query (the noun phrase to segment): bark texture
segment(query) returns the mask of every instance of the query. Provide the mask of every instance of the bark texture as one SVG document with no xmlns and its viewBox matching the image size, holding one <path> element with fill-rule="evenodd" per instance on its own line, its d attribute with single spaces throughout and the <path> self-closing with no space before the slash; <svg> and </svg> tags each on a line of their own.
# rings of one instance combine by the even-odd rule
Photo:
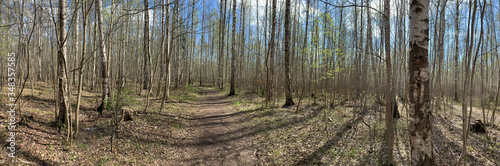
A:
<svg viewBox="0 0 500 166">
<path fill-rule="evenodd" d="M 386 165 L 392 165 L 393 161 L 393 151 L 394 141 L 393 118 L 392 108 L 393 104 L 393 97 L 391 89 L 391 83 L 393 83 L 392 78 L 392 68 L 390 52 L 390 45 L 391 47 L 390 40 L 390 0 L 384 0 L 384 13 L 385 17 L 384 22 L 384 26 L 385 32 L 384 30 L 385 51 L 386 59 L 385 57 L 386 67 L 386 90 L 385 94 L 386 106 L 386 114 L 385 118 L 386 128 L 386 134 L 387 154 L 387 158 Z"/>
<path fill-rule="evenodd" d="M 66 38 L 67 34 L 66 29 L 66 0 L 59 0 L 58 25 L 58 47 L 59 45 L 58 54 L 58 68 L 57 72 L 59 81 L 58 88 L 58 101 L 59 101 L 58 105 L 59 111 L 57 119 L 58 124 L 69 124 L 68 114 L 70 109 L 68 97 L 68 93 L 67 68 L 67 45 Z"/>
<path fill-rule="evenodd" d="M 290 62 L 291 51 L 290 50 L 290 38 L 291 34 L 290 25 L 290 10 L 291 0 L 286 0 L 285 9 L 285 15 L 284 26 L 285 30 L 284 39 L 285 37 L 284 44 L 284 51 L 285 55 L 284 59 L 285 63 L 285 89 L 286 101 L 283 107 L 287 107 L 295 104 L 292 97 L 291 86 Z"/>
<path fill-rule="evenodd" d="M 144 3 L 144 43 L 143 52 L 144 56 L 143 67 L 143 89 L 148 91 L 150 79 L 150 60 L 149 53 L 150 55 L 149 40 L 149 12 L 148 8 L 149 4 L 147 0 L 145 0 Z"/>
<path fill-rule="evenodd" d="M 102 2 L 103 1 L 99 0 L 96 4 L 96 9 L 98 17 L 98 26 L 97 24 L 98 33 L 99 47 L 100 51 L 99 54 L 100 54 L 102 58 L 101 67 L 102 76 L 103 80 L 102 85 L 103 89 L 102 90 L 102 102 L 100 106 L 98 107 L 97 111 L 101 113 L 105 108 L 107 110 L 106 105 L 108 102 L 109 89 L 107 88 L 109 87 L 107 62 L 106 49 L 104 41 L 104 33 L 102 29 L 102 24 L 103 20 L 102 15 Z"/>
<path fill-rule="evenodd" d="M 236 33 L 235 35 L 236 29 L 236 0 L 233 0 L 232 19 L 232 27 L 231 52 L 231 70 L 230 87 L 230 91 L 228 96 L 232 96 L 236 94 L 235 92 L 236 86 L 235 88 L 236 64 L 236 50 L 235 46 L 236 40 Z"/>
<path fill-rule="evenodd" d="M 431 121 L 432 113 L 430 107 L 430 99 L 428 59 L 428 45 L 429 21 L 428 17 L 429 7 L 429 0 L 412 0 L 410 6 L 410 55 L 409 63 L 410 87 L 410 94 L 409 98 L 410 104 L 410 133 L 411 155 L 411 161 L 412 165 L 434 165 L 434 160 L 432 148 Z"/>
</svg>

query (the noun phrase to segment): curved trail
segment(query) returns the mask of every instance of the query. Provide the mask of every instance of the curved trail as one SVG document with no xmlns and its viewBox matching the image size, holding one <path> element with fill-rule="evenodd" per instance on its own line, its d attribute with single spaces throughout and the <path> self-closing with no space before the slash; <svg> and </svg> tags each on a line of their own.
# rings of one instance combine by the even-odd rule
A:
<svg viewBox="0 0 500 166">
<path fill-rule="evenodd" d="M 185 140 L 180 144 L 183 144 L 183 153 L 178 155 L 178 165 L 258 165 L 258 160 L 255 154 L 256 150 L 252 136 L 248 135 L 248 127 L 249 125 L 241 114 L 231 106 L 231 98 L 219 93 L 216 90 L 200 89 L 205 95 L 201 101 L 198 110 L 194 111 L 192 118 L 188 121 L 188 125 L 182 132 L 189 133 Z"/>
</svg>

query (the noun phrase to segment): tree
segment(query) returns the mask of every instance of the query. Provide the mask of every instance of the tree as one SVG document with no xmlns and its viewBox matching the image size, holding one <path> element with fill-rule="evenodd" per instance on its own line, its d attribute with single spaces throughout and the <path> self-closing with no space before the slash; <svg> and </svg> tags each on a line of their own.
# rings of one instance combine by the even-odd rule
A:
<svg viewBox="0 0 500 166">
<path fill-rule="evenodd" d="M 146 101 L 146 105 L 144 111 L 147 111 L 149 107 L 149 103 L 150 95 L 152 89 L 151 85 L 155 76 L 152 73 L 152 68 L 150 44 L 149 26 L 149 4 L 147 0 L 144 0 L 144 4 L 145 20 L 144 25 L 144 53 L 145 57 L 144 70 L 144 81 L 143 88 L 147 89 Z M 153 28 L 154 26 L 154 20 L 155 16 L 153 13 Z M 156 67 L 158 66 L 158 61 L 157 59 Z M 155 73 L 156 75 L 156 70 L 157 68 L 155 68 Z"/>
<path fill-rule="evenodd" d="M 436 87 L 437 85 L 436 91 L 436 95 L 437 99 L 435 103 L 435 104 L 438 109 L 440 108 L 443 96 L 442 83 L 441 84 L 442 75 L 442 71 L 444 60 L 444 39 L 445 33 L 444 35 L 445 29 L 445 8 L 448 0 L 444 0 L 442 4 L 441 3 L 441 8 L 439 12 L 440 13 L 439 18 L 439 33 L 437 49 L 438 63 L 438 71 L 436 81 Z"/>
<path fill-rule="evenodd" d="M 166 77 L 164 89 L 164 95 L 162 99 L 160 110 L 160 114 L 163 109 L 164 109 L 164 105 L 166 100 L 169 96 L 169 92 L 171 76 L 170 63 L 171 57 L 170 53 L 171 53 L 170 47 L 172 43 L 172 34 L 174 25 L 172 22 L 172 28 L 168 29 L 170 11 L 170 7 L 169 6 L 170 0 L 166 0 L 165 11 L 165 17 L 164 28 L 165 28 L 164 32 L 166 33 L 165 38 L 164 47 L 166 71 Z"/>
<path fill-rule="evenodd" d="M 306 55 L 306 51 L 308 31 L 309 14 L 310 2 L 312 0 L 307 0 L 306 14 L 305 31 L 305 35 L 302 47 L 301 62 L 301 67 L 302 83 L 301 92 L 298 104 L 297 105 L 297 111 L 300 106 L 302 101 L 302 99 L 305 93 L 305 75 L 304 68 L 305 70 L 304 63 L 305 65 L 304 58 Z M 341 17 L 342 15 L 342 8 L 341 10 Z M 342 20 L 342 16 L 341 19 L 339 20 Z M 342 27 L 342 24 L 341 25 Z"/>
<path fill-rule="evenodd" d="M 240 40 L 240 52 L 239 50 L 240 55 L 240 59 L 238 60 L 240 69 L 239 68 L 239 73 L 237 73 L 237 75 L 236 79 L 238 80 L 237 85 L 241 88 L 243 88 L 245 84 L 243 75 L 248 75 L 246 74 L 247 73 L 243 74 L 243 67 L 245 60 L 245 48 L 246 50 L 245 41 L 245 25 L 246 5 L 244 1 L 245 0 L 241 0 L 241 4 L 240 23 L 240 33 L 241 31 Z M 246 72 L 249 70 L 245 70 Z"/>
<path fill-rule="evenodd" d="M 100 52 L 98 53 L 101 55 L 102 59 L 101 65 L 102 79 L 102 101 L 100 105 L 97 110 L 101 115 L 103 111 L 105 108 L 107 111 L 108 98 L 109 94 L 108 71 L 107 64 L 108 62 L 106 54 L 106 49 L 104 41 L 104 34 L 105 34 L 102 29 L 103 20 L 102 11 L 102 2 L 101 0 L 97 0 L 96 5 L 97 18 L 96 21 L 98 22 L 97 24 L 99 48 Z"/>
<path fill-rule="evenodd" d="M 64 123 L 66 125 L 68 134 L 67 139 L 69 142 L 71 132 L 71 128 L 70 113 L 69 95 L 67 76 L 67 44 L 66 14 L 66 0 L 59 0 L 58 11 L 58 36 L 57 34 L 58 40 L 58 58 L 57 63 L 58 61 L 57 72 L 59 82 L 58 91 L 58 105 L 59 111 L 57 121 L 61 128 Z"/>
<path fill-rule="evenodd" d="M 475 69 L 477 57 L 479 56 L 479 52 L 482 41 L 483 33 L 483 22 L 486 0 L 483 1 L 481 16 L 479 40 L 477 44 L 476 52 L 474 57 L 472 57 L 474 48 L 474 42 L 473 42 L 475 31 L 476 10 L 478 6 L 477 1 L 478 0 L 474 0 L 473 4 L 469 2 L 469 19 L 467 35 L 466 42 L 466 57 L 465 61 L 464 86 L 464 92 L 462 106 L 463 135 L 462 136 L 463 138 L 462 153 L 459 160 L 459 164 L 463 162 L 465 166 L 467 159 L 467 143 L 469 131 L 469 127 L 472 114 L 473 100 L 473 93 Z M 469 106 L 470 106 L 469 114 L 467 116 L 467 99 L 464 97 L 468 97 Z M 472 18 L 470 15 L 472 10 Z"/>
<path fill-rule="evenodd" d="M 218 62 L 218 79 L 217 77 L 219 89 L 223 89 L 223 83 L 224 77 L 223 73 L 224 55 L 223 57 L 224 51 L 224 44 L 225 18 L 226 12 L 227 0 L 221 0 L 220 7 L 220 11 L 219 30 L 219 43 Z"/>
<path fill-rule="evenodd" d="M 283 107 L 288 107 L 294 104 L 292 96 L 291 87 L 291 83 L 290 62 L 290 56 L 292 56 L 290 50 L 290 39 L 291 35 L 290 24 L 290 8 L 291 0 L 286 0 L 285 9 L 285 16 L 284 25 L 285 31 L 284 38 L 284 49 L 285 55 L 284 59 L 285 63 L 285 89 L 286 101 Z"/>
<path fill-rule="evenodd" d="M 231 70 L 230 87 L 230 91 L 228 95 L 229 96 L 231 96 L 236 95 L 235 90 L 235 85 L 236 67 L 236 44 L 236 33 L 235 35 L 236 29 L 236 0 L 233 0 L 232 25 L 232 36 L 231 43 L 232 41 L 231 52 Z"/>
<path fill-rule="evenodd" d="M 460 14 L 459 10 L 461 1 L 457 0 L 455 12 L 456 12 L 455 17 L 455 47 L 454 66 L 454 101 L 459 101 L 458 94 L 458 81 L 459 73 L 458 68 L 459 50 L 459 18 Z"/>
<path fill-rule="evenodd" d="M 270 101 L 271 103 L 272 91 L 272 82 L 274 66 L 274 42 L 275 38 L 276 20 L 276 1 L 274 0 L 272 2 L 272 17 L 270 38 L 267 56 L 268 62 L 267 64 L 266 62 L 267 74 L 267 88 L 266 103 L 266 107 Z"/>
<path fill-rule="evenodd" d="M 150 65 L 151 65 L 150 55 L 149 28 L 149 5 L 148 0 L 144 0 L 144 23 L 143 50 L 144 59 L 143 64 L 143 87 L 144 91 L 149 89 L 151 69 Z"/>
<path fill-rule="evenodd" d="M 392 78 L 392 74 L 390 50 L 391 45 L 390 44 L 390 4 L 389 0 L 384 0 L 384 27 L 385 31 L 384 34 L 385 46 L 386 78 L 385 96 L 386 104 L 386 114 L 385 118 L 386 128 L 386 134 L 387 154 L 387 158 L 386 165 L 392 165 L 393 161 L 393 151 L 394 141 L 393 118 L 393 109 L 392 107 L 394 103 L 393 97 L 393 93 L 391 90 Z"/>
<path fill-rule="evenodd" d="M 409 88 L 410 94 L 409 98 L 410 104 L 410 134 L 411 156 L 411 161 L 412 165 L 434 165 L 434 162 L 431 127 L 432 128 L 431 118 L 432 114 L 430 107 L 429 71 L 428 56 L 428 37 L 429 21 L 428 17 L 429 7 L 429 0 L 413 0 L 410 4 L 410 36 L 409 73 L 410 77 Z"/>
<path fill-rule="evenodd" d="M 189 59 L 188 70 L 188 84 L 192 84 L 192 78 L 191 80 L 192 70 L 192 65 L 195 49 L 195 47 L 196 39 L 194 38 L 195 34 L 194 24 L 195 6 L 195 0 L 192 0 L 191 20 L 191 51 Z"/>
<path fill-rule="evenodd" d="M 88 21 L 88 16 L 90 12 L 89 12 L 91 7 L 90 6 L 88 10 L 87 7 L 88 5 L 86 0 L 82 2 L 79 2 L 83 4 L 81 8 L 82 8 L 82 14 L 83 18 L 82 27 L 82 44 L 81 48 L 82 48 L 80 64 L 78 67 L 78 85 L 77 102 L 74 123 L 74 131 L 75 138 L 78 134 L 79 130 L 79 113 L 81 100 L 81 96 L 83 85 L 83 73 L 84 65 L 86 61 L 85 57 L 86 51 L 85 46 L 86 48 L 86 33 L 87 29 L 86 29 Z"/>
</svg>

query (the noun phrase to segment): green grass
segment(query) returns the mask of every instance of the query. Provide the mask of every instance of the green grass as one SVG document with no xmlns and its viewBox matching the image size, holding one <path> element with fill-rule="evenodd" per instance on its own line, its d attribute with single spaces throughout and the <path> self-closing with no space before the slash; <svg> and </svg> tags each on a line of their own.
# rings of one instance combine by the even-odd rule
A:
<svg viewBox="0 0 500 166">
<path fill-rule="evenodd" d="M 243 99 L 239 100 L 235 99 L 237 98 L 235 97 L 232 99 L 237 101 L 235 101 L 231 104 L 234 106 L 241 106 L 243 104 L 249 104 L 250 102 L 250 101 Z"/>
<path fill-rule="evenodd" d="M 192 86 L 188 84 L 188 85 L 185 86 L 186 90 L 193 93 L 199 94 L 200 92 L 200 90 L 199 89 Z"/>
<path fill-rule="evenodd" d="M 82 148 L 87 149 L 88 147 L 88 145 L 86 144 L 81 143 L 77 146 L 80 148 Z"/>
<path fill-rule="evenodd" d="M 179 122 L 175 121 L 171 123 L 171 125 L 172 127 L 178 129 L 180 129 L 184 126 Z"/>
</svg>

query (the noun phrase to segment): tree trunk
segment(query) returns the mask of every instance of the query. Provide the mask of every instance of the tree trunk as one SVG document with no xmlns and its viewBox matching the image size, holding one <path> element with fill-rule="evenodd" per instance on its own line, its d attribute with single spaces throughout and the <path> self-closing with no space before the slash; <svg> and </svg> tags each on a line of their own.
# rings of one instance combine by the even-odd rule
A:
<svg viewBox="0 0 500 166">
<path fill-rule="evenodd" d="M 79 132 L 79 113 L 81 100 L 81 96 L 83 83 L 83 75 L 85 60 L 86 48 L 85 50 L 86 44 L 86 31 L 88 14 L 87 5 L 87 1 L 81 2 L 83 4 L 82 7 L 82 12 L 83 20 L 82 18 L 83 23 L 82 28 L 82 47 L 81 45 L 82 50 L 81 54 L 81 58 L 78 68 L 79 66 L 78 79 L 78 85 L 77 102 L 74 123 L 74 137 L 77 137 Z M 75 26 L 79 26 L 78 24 Z"/>
<path fill-rule="evenodd" d="M 199 77 L 199 85 L 202 86 L 203 86 L 203 80 L 204 72 L 203 74 L 205 64 L 203 62 L 204 51 L 205 45 L 205 29 L 204 24 L 205 20 L 205 14 L 204 10 L 205 6 L 205 1 L 203 1 L 202 4 L 202 9 L 203 7 L 202 14 L 201 24 L 202 30 L 201 43 L 200 56 Z"/>
<path fill-rule="evenodd" d="M 235 90 L 236 89 L 235 85 L 236 69 L 236 50 L 235 46 L 236 40 L 236 33 L 235 35 L 236 29 L 236 0 L 233 0 L 233 4 L 232 21 L 232 28 L 231 51 L 231 70 L 230 87 L 230 91 L 228 95 L 229 96 L 231 96 L 236 95 Z"/>
<path fill-rule="evenodd" d="M 104 34 L 105 34 L 102 29 L 103 20 L 102 11 L 102 2 L 101 0 L 97 0 L 96 6 L 96 10 L 98 17 L 97 19 L 98 23 L 97 27 L 98 31 L 98 36 L 100 52 L 99 52 L 102 58 L 101 66 L 102 78 L 103 79 L 102 86 L 103 87 L 102 92 L 102 100 L 101 104 L 98 108 L 97 110 L 101 115 L 103 111 L 103 110 L 107 110 L 108 98 L 109 93 L 108 84 L 107 60 L 105 43 L 104 42 Z"/>
<path fill-rule="evenodd" d="M 92 57 L 93 61 L 92 64 L 91 79 L 90 77 L 91 83 L 91 88 L 89 89 L 93 90 L 95 89 L 95 85 L 97 78 L 96 69 L 97 59 L 96 52 L 98 51 L 92 51 Z M 98 24 L 96 19 L 94 23 L 93 38 L 93 44 L 92 48 L 98 48 L 97 46 L 99 41 L 97 39 L 97 30 Z M 94 7 L 94 18 L 97 18 L 98 13 L 96 9 Z"/>
<path fill-rule="evenodd" d="M 410 104 L 410 134 L 411 156 L 411 161 L 413 165 L 434 165 L 434 161 L 431 129 L 432 125 L 431 121 L 432 113 L 430 109 L 430 98 L 428 60 L 428 34 L 429 24 L 428 20 L 429 2 L 428 0 L 413 0 L 410 6 L 410 55 L 409 53 L 410 94 L 409 98 Z"/>
<path fill-rule="evenodd" d="M 293 101 L 291 89 L 291 83 L 290 62 L 290 56 L 292 56 L 290 50 L 290 39 L 291 35 L 290 24 L 290 10 L 291 0 L 286 0 L 285 9 L 285 18 L 284 25 L 285 31 L 284 38 L 284 45 L 285 61 L 285 89 L 286 101 L 283 107 L 288 107 L 292 105 L 294 105 L 294 101 Z"/>
<path fill-rule="evenodd" d="M 219 31 L 219 44 L 218 63 L 218 79 L 217 77 L 219 89 L 223 89 L 223 80 L 224 76 L 223 73 L 224 55 L 223 57 L 224 51 L 224 45 L 225 17 L 226 12 L 227 0 L 221 0 L 220 9 Z"/>
<path fill-rule="evenodd" d="M 165 32 L 166 33 L 165 38 L 166 38 L 164 44 L 166 45 L 164 46 L 166 69 L 166 79 L 164 89 L 164 95 L 162 99 L 160 110 L 160 114 L 164 107 L 165 102 L 169 97 L 169 92 L 171 76 L 170 63 L 171 57 L 170 53 L 171 53 L 170 47 L 173 41 L 173 36 L 172 34 L 174 26 L 174 23 L 172 23 L 172 26 L 169 30 L 168 26 L 169 22 L 170 8 L 168 4 L 170 3 L 170 0 L 166 0 L 165 13 L 166 20 L 164 24 Z"/>
<path fill-rule="evenodd" d="M 466 54 L 464 64 L 465 69 L 464 76 L 464 81 L 462 99 L 462 137 L 463 144 L 462 147 L 462 153 L 458 162 L 459 166 L 462 162 L 466 165 L 467 149 L 467 145 L 468 123 L 467 118 L 468 120 L 467 109 L 467 100 L 469 96 L 469 84 L 471 84 L 470 73 L 470 68 L 472 56 L 473 44 L 474 42 L 469 41 L 474 39 L 475 29 L 475 21 L 477 4 L 477 0 L 474 0 L 473 3 L 469 3 L 469 18 L 467 27 L 466 44 Z"/>
<path fill-rule="evenodd" d="M 306 11 L 305 34 L 304 41 L 302 46 L 301 65 L 302 84 L 301 92 L 298 104 L 297 105 L 297 110 L 299 109 L 304 95 L 305 93 L 305 70 L 304 72 L 305 66 L 304 68 L 305 61 L 306 51 L 305 51 L 307 44 L 308 28 L 309 16 L 310 0 L 307 0 L 307 4 Z M 341 18 L 340 20 L 342 20 Z M 341 10 L 342 12 L 342 9 Z"/>
<path fill-rule="evenodd" d="M 257 32 L 257 48 L 255 70 L 255 74 L 254 78 L 255 84 L 255 92 L 259 93 L 259 92 L 261 88 L 260 86 L 261 82 L 260 72 L 261 64 L 261 40 L 260 35 L 259 16 L 259 10 L 256 10 L 256 19 L 257 29 L 256 34 Z M 258 1 L 255 1 L 257 7 L 259 5 Z"/>
<path fill-rule="evenodd" d="M 196 39 L 194 37 L 194 31 L 195 31 L 194 27 L 194 23 L 195 7 L 195 0 L 191 0 L 193 1 L 192 5 L 191 16 L 191 53 L 189 58 L 188 71 L 188 84 L 192 85 L 192 65 L 195 49 Z"/>
<path fill-rule="evenodd" d="M 384 35 L 385 41 L 385 52 L 386 58 L 385 56 L 386 68 L 386 87 L 385 91 L 386 109 L 386 115 L 385 119 L 386 125 L 386 134 L 387 154 L 387 158 L 386 165 L 393 165 L 393 149 L 394 139 L 393 120 L 393 116 L 392 107 L 394 102 L 391 89 L 392 77 L 391 79 L 392 73 L 392 68 L 390 52 L 391 43 L 390 42 L 390 5 L 389 0 L 384 0 L 384 27 L 385 31 Z"/>
<path fill-rule="evenodd" d="M 441 109 L 441 104 L 443 96 L 443 92 L 441 83 L 442 71 L 444 60 L 444 47 L 445 25 L 445 8 L 448 0 L 444 0 L 441 7 L 439 19 L 439 35 L 437 49 L 438 54 L 436 55 L 438 58 L 438 71 L 436 81 L 436 94 L 435 96 L 437 97 L 436 102 L 435 104 L 438 109 Z"/>
<path fill-rule="evenodd" d="M 61 128 L 64 123 L 68 128 L 68 139 L 69 141 L 69 136 L 71 132 L 71 128 L 68 126 L 71 126 L 70 118 L 68 117 L 71 106 L 69 104 L 69 97 L 67 75 L 67 45 L 66 38 L 67 34 L 66 23 L 66 0 L 59 0 L 58 17 L 58 48 L 59 46 L 58 53 L 58 78 L 59 82 L 58 91 L 58 96 L 59 100 L 58 105 L 59 110 L 58 117 L 58 123 Z"/>
<path fill-rule="evenodd" d="M 241 5 L 240 24 L 240 30 L 241 34 L 240 45 L 240 51 L 239 67 L 240 65 L 239 73 L 237 73 L 236 79 L 238 80 L 237 82 L 237 86 L 241 88 L 245 87 L 245 85 L 246 81 L 244 80 L 246 77 L 244 78 L 241 76 L 248 75 L 246 72 L 246 67 L 244 71 L 243 67 L 245 60 L 245 21 L 246 9 L 245 5 L 244 0 L 241 0 Z M 245 73 L 242 72 L 245 71 Z"/>
<path fill-rule="evenodd" d="M 454 66 L 454 101 L 458 102 L 459 101 L 458 92 L 458 83 L 459 71 L 458 67 L 459 51 L 459 18 L 460 14 L 459 9 L 461 1 L 457 0 L 456 5 L 455 25 L 455 47 Z"/>
<path fill-rule="evenodd" d="M 144 23 L 143 50 L 144 57 L 143 66 L 143 90 L 147 90 L 149 89 L 150 75 L 150 57 L 149 38 L 149 4 L 147 0 L 145 0 L 144 3 Z"/>
<path fill-rule="evenodd" d="M 276 20 L 276 1 L 273 0 L 272 3 L 272 17 L 270 38 L 268 50 L 268 63 L 266 64 L 267 66 L 268 71 L 267 72 L 267 90 L 266 101 L 266 105 L 267 107 L 267 103 L 271 102 L 272 94 L 272 80 L 273 76 L 274 60 L 274 42 L 275 38 Z"/>
</svg>

